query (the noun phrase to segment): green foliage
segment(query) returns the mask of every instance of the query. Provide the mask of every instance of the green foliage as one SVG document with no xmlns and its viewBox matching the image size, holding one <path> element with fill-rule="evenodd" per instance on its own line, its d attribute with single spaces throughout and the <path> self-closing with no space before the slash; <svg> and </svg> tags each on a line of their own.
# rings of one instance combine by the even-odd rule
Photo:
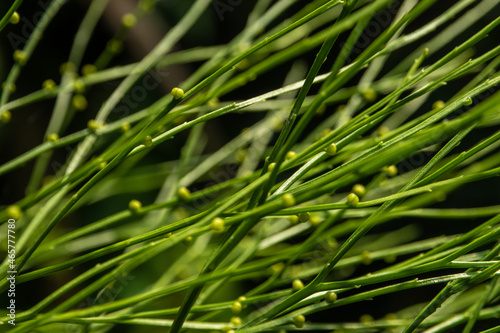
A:
<svg viewBox="0 0 500 333">
<path fill-rule="evenodd" d="M 12 52 L 12 66 L 3 84 L 0 102 L 0 128 L 4 151 L 17 139 L 5 136 L 11 126 L 22 123 L 22 109 L 37 108 L 38 103 L 53 101 L 53 110 L 43 136 L 33 148 L 15 151 L 15 156 L 0 165 L 0 176 L 6 179 L 27 168 L 29 179 L 16 181 L 26 195 L 0 207 L 0 220 L 5 231 L 9 219 L 15 219 L 16 283 L 18 290 L 36 287 L 29 303 L 17 301 L 16 326 L 11 326 L 4 306 L 0 327 L 15 332 L 71 331 L 76 332 L 123 332 L 196 330 L 234 332 L 279 332 L 283 330 L 383 332 L 449 332 L 457 327 L 465 332 L 500 330 L 494 320 L 500 316 L 500 210 L 499 199 L 500 151 L 500 94 L 496 91 L 500 81 L 498 33 L 500 3 L 496 0 L 463 0 L 444 5 L 435 0 L 372 0 L 188 1 L 188 8 L 151 51 L 138 62 L 118 66 L 114 61 L 126 48 L 126 36 L 165 5 L 161 0 L 140 0 L 135 10 L 119 19 L 119 30 L 103 47 L 93 63 L 84 63 L 84 55 L 91 47 L 108 1 L 92 0 L 76 32 L 67 60 L 60 68 L 60 79 L 44 78 L 37 91 L 19 95 L 14 90 L 30 80 L 22 76 L 50 35 L 44 34 L 58 18 L 66 1 L 52 0 L 23 47 Z M 190 33 L 198 32 L 211 9 L 213 20 L 226 19 L 247 8 L 243 27 L 224 45 L 180 47 Z M 2 34 L 23 20 L 23 6 L 16 0 L 0 21 Z M 160 86 L 157 70 L 175 71 L 177 66 L 194 69 L 185 80 Z M 2 293 L 9 289 L 8 255 L 0 266 Z M 129 103 L 132 92 L 143 91 L 148 98 Z M 3 250 L 7 250 L 7 232 L 2 232 Z M 99 88 L 118 81 L 111 91 Z M 285 72 L 278 85 L 274 78 Z"/>
</svg>

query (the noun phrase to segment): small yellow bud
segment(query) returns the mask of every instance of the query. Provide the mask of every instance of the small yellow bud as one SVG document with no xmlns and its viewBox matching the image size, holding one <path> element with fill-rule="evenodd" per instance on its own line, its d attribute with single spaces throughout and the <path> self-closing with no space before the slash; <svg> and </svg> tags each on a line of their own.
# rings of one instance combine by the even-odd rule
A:
<svg viewBox="0 0 500 333">
<path fill-rule="evenodd" d="M 85 97 L 86 96 L 84 96 L 80 94 L 77 94 L 73 96 L 72 103 L 75 108 L 76 109 L 80 111 L 85 110 L 87 107 L 88 103 Z"/>
<path fill-rule="evenodd" d="M 383 168 L 383 170 L 388 176 L 392 177 L 397 175 L 398 174 L 398 170 L 396 166 L 394 165 L 390 165 L 388 166 Z"/>
<path fill-rule="evenodd" d="M 159 134 L 164 132 L 165 130 L 166 132 L 167 127 L 166 129 L 165 125 L 161 125 L 156 128 L 156 133 L 158 133 Z"/>
<path fill-rule="evenodd" d="M 271 122 L 271 128 L 275 131 L 280 131 L 282 129 L 284 124 L 283 120 L 279 117 L 274 117 Z"/>
<path fill-rule="evenodd" d="M 432 105 L 432 109 L 436 110 L 441 109 L 445 106 L 445 105 L 444 101 L 440 100 L 435 101 Z"/>
<path fill-rule="evenodd" d="M 0 113 L 0 122 L 4 124 L 5 124 L 9 123 L 12 117 L 10 111 L 6 110 Z"/>
<path fill-rule="evenodd" d="M 83 93 L 85 90 L 85 86 L 84 82 L 80 79 L 78 79 L 73 82 L 73 88 L 76 93 Z"/>
<path fill-rule="evenodd" d="M 223 219 L 218 217 L 217 217 L 213 219 L 210 225 L 211 229 L 214 233 L 221 233 L 224 231 L 225 223 Z"/>
<path fill-rule="evenodd" d="M 359 197 L 354 193 L 350 193 L 347 198 L 347 203 L 350 207 L 354 207 L 358 205 L 359 201 Z"/>
<path fill-rule="evenodd" d="M 317 227 L 321 224 L 322 220 L 320 216 L 316 215 L 310 217 L 309 222 L 313 227 Z"/>
<path fill-rule="evenodd" d="M 154 6 L 154 2 L 151 0 L 144 0 L 139 2 L 139 7 L 142 11 L 146 12 L 152 10 Z"/>
<path fill-rule="evenodd" d="M 390 129 L 384 126 L 382 126 L 378 128 L 377 132 L 378 136 L 383 136 L 387 135 L 390 131 Z"/>
<path fill-rule="evenodd" d="M 126 13 L 122 18 L 122 24 L 125 28 L 129 28 L 129 29 L 135 26 L 137 22 L 137 19 L 134 14 L 130 13 Z"/>
<path fill-rule="evenodd" d="M 246 58 L 242 60 L 237 64 L 235 65 L 236 69 L 241 70 L 247 69 L 249 66 L 249 62 L 247 58 Z"/>
<path fill-rule="evenodd" d="M 361 184 L 355 184 L 352 188 L 352 192 L 358 196 L 363 196 L 366 192 L 366 191 L 365 187 Z"/>
<path fill-rule="evenodd" d="M 48 90 L 52 91 L 53 90 L 56 88 L 56 84 L 53 80 L 49 79 L 46 79 L 42 84 L 42 88 Z"/>
<path fill-rule="evenodd" d="M 238 301 L 237 301 L 233 303 L 231 307 L 231 311 L 235 314 L 237 314 L 241 313 L 243 307 L 241 303 Z"/>
<path fill-rule="evenodd" d="M 244 302 L 248 299 L 244 296 L 239 296 L 237 300 L 242 304 L 243 308 L 245 308 L 248 306 L 242 303 Z"/>
<path fill-rule="evenodd" d="M 326 149 L 327 150 L 325 150 L 327 154 L 331 155 L 335 155 L 337 151 L 337 147 L 336 147 L 335 143 L 333 143 L 329 145 Z"/>
<path fill-rule="evenodd" d="M 21 50 L 15 50 L 13 54 L 13 59 L 18 63 L 21 65 L 23 65 L 26 63 L 27 59 L 25 52 Z"/>
<path fill-rule="evenodd" d="M 218 98 L 215 97 L 215 98 L 210 99 L 207 103 L 208 106 L 212 108 L 216 108 L 219 103 L 220 102 Z"/>
<path fill-rule="evenodd" d="M 16 205 L 11 205 L 6 208 L 6 213 L 8 218 L 11 219 L 17 220 L 21 218 L 22 216 L 22 211 L 20 207 Z"/>
<path fill-rule="evenodd" d="M 367 314 L 363 314 L 360 318 L 360 322 L 366 324 L 370 323 L 374 321 L 374 319 L 371 315 Z"/>
<path fill-rule="evenodd" d="M 293 151 L 289 151 L 288 153 L 287 151 L 286 158 L 288 160 L 292 159 L 296 157 L 296 153 Z"/>
<path fill-rule="evenodd" d="M 183 97 L 184 95 L 184 91 L 180 88 L 176 87 L 171 90 L 171 93 L 174 99 L 179 99 Z"/>
<path fill-rule="evenodd" d="M 8 92 L 12 94 L 13 93 L 16 91 L 16 87 L 15 83 L 9 83 L 7 87 Z M 3 82 L 2 84 L 2 88 L 5 88 L 7 83 L 8 82 Z"/>
<path fill-rule="evenodd" d="M 326 105 L 324 104 L 322 104 L 317 110 L 315 114 L 319 116 L 324 114 L 324 113 L 326 109 Z"/>
<path fill-rule="evenodd" d="M 242 325 L 242 321 L 240 317 L 232 317 L 230 321 L 232 325 L 236 326 L 240 326 Z"/>
<path fill-rule="evenodd" d="M 180 187 L 178 190 L 177 194 L 180 199 L 182 200 L 186 200 L 190 197 L 191 193 L 189 189 L 185 187 Z"/>
<path fill-rule="evenodd" d="M 295 199 L 293 195 L 294 194 L 287 193 L 285 194 L 284 194 L 282 198 L 282 202 L 284 207 L 290 207 L 294 205 L 295 205 Z"/>
<path fill-rule="evenodd" d="M 393 313 L 389 313 L 385 315 L 384 318 L 387 321 L 393 321 L 399 319 L 397 314 Z"/>
<path fill-rule="evenodd" d="M 61 74 L 65 74 L 67 72 L 75 72 L 76 70 L 76 68 L 74 64 L 70 62 L 62 63 L 59 69 Z"/>
<path fill-rule="evenodd" d="M 329 237 L 327 240 L 327 242 L 328 246 L 332 249 L 334 249 L 338 248 L 339 245 L 337 240 L 333 237 Z"/>
<path fill-rule="evenodd" d="M 304 327 L 306 318 L 302 315 L 296 315 L 292 320 L 293 325 L 297 328 L 301 328 Z"/>
<path fill-rule="evenodd" d="M 250 178 L 253 174 L 254 173 L 250 170 L 243 170 L 243 172 L 241 174 L 241 178 L 243 179 Z"/>
<path fill-rule="evenodd" d="M 122 51 L 123 45 L 121 41 L 116 39 L 111 39 L 107 44 L 107 48 L 110 52 L 114 53 L 118 53 Z"/>
<path fill-rule="evenodd" d="M 97 121 L 93 119 L 90 119 L 87 124 L 87 128 L 92 131 L 96 131 L 103 127 L 103 125 L 102 123 Z"/>
<path fill-rule="evenodd" d="M 288 219 L 291 224 L 297 224 L 299 221 L 299 217 L 295 215 L 291 215 L 293 216 L 289 216 Z"/>
<path fill-rule="evenodd" d="M 329 292 L 325 294 L 325 299 L 327 303 L 334 303 L 337 299 L 338 298 L 336 293 L 332 291 Z"/>
<path fill-rule="evenodd" d="M 123 123 L 121 126 L 121 131 L 124 133 L 128 132 L 131 128 L 131 125 L 128 123 Z"/>
<path fill-rule="evenodd" d="M 136 200 L 131 200 L 129 203 L 129 208 L 133 213 L 138 212 L 142 207 L 142 203 L 140 201 Z"/>
<path fill-rule="evenodd" d="M 305 212 L 306 213 L 300 213 L 298 216 L 300 222 L 305 222 L 309 221 L 310 217 L 309 213 Z"/>
<path fill-rule="evenodd" d="M 331 129 L 324 129 L 320 134 L 319 138 L 321 139 L 324 138 L 329 135 L 332 131 Z"/>
<path fill-rule="evenodd" d="M 281 272 L 284 269 L 285 265 L 283 262 L 279 262 L 274 264 L 270 267 L 270 269 L 272 274 L 277 274 Z"/>
<path fill-rule="evenodd" d="M 273 171 L 276 166 L 276 164 L 274 161 L 272 164 L 271 162 L 268 166 L 268 170 L 270 171 Z"/>
<path fill-rule="evenodd" d="M 373 260 L 370 252 L 368 251 L 363 251 L 360 256 L 361 260 L 361 262 L 365 265 L 369 265 L 371 264 Z"/>
<path fill-rule="evenodd" d="M 98 70 L 96 66 L 92 64 L 87 64 L 83 66 L 81 70 L 82 74 L 82 75 L 87 76 L 94 73 Z"/>
<path fill-rule="evenodd" d="M 46 136 L 46 140 L 49 142 L 55 142 L 59 139 L 59 135 L 56 133 L 51 133 Z"/>
<path fill-rule="evenodd" d="M 384 261 L 389 264 L 393 263 L 397 260 L 397 256 L 394 254 L 390 254 L 385 257 L 384 256 Z"/>
<path fill-rule="evenodd" d="M 234 157 L 236 162 L 240 164 L 243 163 L 247 155 L 247 150 L 243 148 L 239 148 L 241 149 L 236 150 L 235 155 Z"/>
<path fill-rule="evenodd" d="M 299 279 L 295 279 L 292 283 L 292 289 L 293 291 L 297 291 L 304 288 L 304 286 L 303 282 Z"/>
<path fill-rule="evenodd" d="M 377 93 L 372 89 L 368 89 L 364 91 L 363 92 L 363 97 L 366 101 L 371 102 L 375 101 L 377 97 Z"/>
<path fill-rule="evenodd" d="M 248 50 L 251 46 L 248 42 L 240 42 L 237 46 L 238 52 L 243 53 Z"/>
<path fill-rule="evenodd" d="M 144 146 L 149 147 L 151 147 L 153 143 L 153 140 L 151 136 L 149 135 L 147 135 L 143 140 L 142 142 Z"/>
<path fill-rule="evenodd" d="M 11 16 L 9 20 L 10 23 L 12 24 L 16 24 L 20 22 L 20 16 L 18 12 L 16 10 Z"/>
</svg>

